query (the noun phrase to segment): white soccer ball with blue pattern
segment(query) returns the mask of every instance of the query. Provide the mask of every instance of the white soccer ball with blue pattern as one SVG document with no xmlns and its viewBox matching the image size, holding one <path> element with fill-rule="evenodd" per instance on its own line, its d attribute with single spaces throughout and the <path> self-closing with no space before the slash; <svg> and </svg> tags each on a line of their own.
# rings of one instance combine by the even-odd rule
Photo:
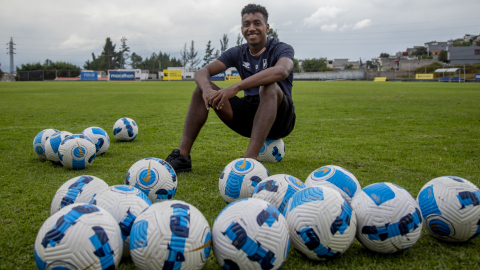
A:
<svg viewBox="0 0 480 270">
<path fill-rule="evenodd" d="M 245 198 L 234 202 L 225 207 L 217 217 L 214 223 L 212 231 L 213 250 L 217 261 L 224 269 L 277 269 L 282 266 L 288 254 L 290 246 L 290 238 L 286 221 L 283 215 L 279 212 L 277 208 L 263 200 L 251 198 Z"/>
<path fill-rule="evenodd" d="M 80 134 L 75 134 L 67 137 L 62 141 L 58 149 L 58 154 L 60 161 L 65 168 L 77 170 L 84 169 L 91 165 L 96 156 L 96 150 L 95 145 L 92 140 L 88 137 L 84 135 Z"/>
<path fill-rule="evenodd" d="M 122 118 L 118 120 L 117 120 L 114 125 L 113 130 L 114 137 L 119 141 L 132 141 L 137 137 L 138 133 L 138 127 L 135 121 L 129 118 Z"/>
<path fill-rule="evenodd" d="M 211 247 L 211 231 L 208 222 L 200 211 L 192 205 L 182 201 L 174 200 L 153 204 L 138 216 L 132 228 L 130 236 L 130 248 L 131 256 L 137 269 L 201 269 L 204 265 L 210 253 Z"/>
<path fill-rule="evenodd" d="M 94 197 L 102 191 L 108 188 L 108 184 L 101 179 L 94 176 L 87 175 L 83 175 L 71 179 L 65 182 L 56 192 L 51 202 L 51 206 L 50 215 L 52 215 L 61 209 L 69 205 L 76 203 L 90 203 Z"/>
<path fill-rule="evenodd" d="M 443 176 L 430 181 L 422 187 L 417 198 L 417 201 L 424 219 L 423 225 L 430 234 L 439 239 L 451 242 L 463 242 L 468 241 L 480 235 L 480 191 L 477 186 L 465 179 L 454 176 Z"/>
<path fill-rule="evenodd" d="M 304 183 L 297 178 L 290 175 L 282 174 L 278 174 L 276 175 L 270 176 L 261 181 L 255 188 L 253 193 L 252 198 L 262 199 L 273 205 L 284 215 L 286 211 L 286 207 L 289 200 L 295 193 L 305 188 Z"/>
<path fill-rule="evenodd" d="M 62 141 L 66 138 L 74 134 L 71 133 L 66 131 L 61 131 L 60 133 L 56 133 L 52 135 L 46 140 L 45 145 L 45 155 L 47 159 L 48 160 L 54 163 L 54 164 L 61 165 L 60 159 L 58 155 L 58 149 Z"/>
<path fill-rule="evenodd" d="M 349 203 L 339 192 L 331 188 L 324 186 L 319 186 L 315 187 L 308 187 L 294 194 L 287 206 L 286 218 L 292 241 L 292 245 L 312 260 L 321 261 L 329 260 L 338 257 L 347 251 L 355 237 L 357 229 L 356 224 L 356 216 Z"/>
<path fill-rule="evenodd" d="M 156 158 L 146 158 L 136 162 L 136 163 L 131 166 L 126 175 L 125 182 L 126 185 L 133 186 L 144 192 L 152 202 L 156 202 L 173 198 L 176 192 L 177 186 L 177 177 L 173 168 L 164 160 Z"/>
<path fill-rule="evenodd" d="M 381 182 L 370 185 L 364 188 L 355 197 L 352 202 L 352 207 L 357 216 L 357 239 L 367 248 L 373 251 L 381 253 L 394 253 L 406 251 L 414 245 L 421 236 L 422 226 L 422 216 L 420 212 L 418 204 L 408 191 L 397 185 L 390 183 Z"/>
<path fill-rule="evenodd" d="M 114 218 L 105 210 L 99 207 L 88 204 L 73 204 L 64 208 L 48 218 L 43 224 L 38 232 L 34 246 L 34 253 L 36 264 L 38 269 L 116 269 L 121 261 L 123 245 L 119 227 Z"/>
<path fill-rule="evenodd" d="M 97 156 L 103 154 L 108 150 L 110 143 L 109 137 L 106 131 L 101 128 L 97 127 L 90 127 L 81 132 L 83 133 L 81 134 L 88 136 L 94 143 L 96 147 Z"/>
<path fill-rule="evenodd" d="M 108 211 L 115 219 L 120 228 L 122 239 L 124 244 L 123 249 L 123 257 L 127 257 L 130 256 L 129 245 L 129 239 L 132 227 L 137 217 L 147 208 L 152 204 L 150 200 L 143 192 L 136 188 L 125 185 L 114 185 L 116 186 L 111 186 L 101 192 L 93 198 L 92 203 Z"/>
<path fill-rule="evenodd" d="M 321 167 L 312 172 L 306 179 L 305 184 L 307 187 L 320 186 L 327 186 L 336 190 L 342 194 L 350 203 L 355 195 L 361 190 L 361 186 L 359 182 L 353 174 L 347 170 L 341 167 L 333 165 L 329 165 L 327 166 Z"/>
<path fill-rule="evenodd" d="M 38 133 L 35 137 L 33 141 L 33 149 L 35 153 L 40 159 L 44 160 L 48 159 L 47 158 L 45 154 L 45 143 L 48 138 L 53 135 L 56 134 L 60 133 L 60 131 L 55 129 L 45 129 Z"/>
<path fill-rule="evenodd" d="M 238 199 L 247 198 L 251 197 L 255 188 L 261 181 L 269 176 L 268 170 L 259 162 L 253 159 L 247 158 L 239 158 L 229 163 L 222 172 L 219 179 L 219 191 L 225 202 L 230 203 Z"/>
<path fill-rule="evenodd" d="M 261 162 L 271 162 L 273 163 L 281 161 L 285 155 L 285 145 L 283 140 L 281 139 L 276 140 L 270 139 L 267 138 L 263 144 L 258 157 L 257 160 Z"/>
</svg>

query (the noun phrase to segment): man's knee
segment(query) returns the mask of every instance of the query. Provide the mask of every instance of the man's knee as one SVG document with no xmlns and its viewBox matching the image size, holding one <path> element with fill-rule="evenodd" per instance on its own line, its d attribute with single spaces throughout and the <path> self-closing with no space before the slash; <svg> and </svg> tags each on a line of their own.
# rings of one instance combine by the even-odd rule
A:
<svg viewBox="0 0 480 270">
<path fill-rule="evenodd" d="M 259 87 L 259 96 L 261 101 L 264 100 L 273 100 L 277 101 L 277 105 L 278 105 L 282 102 L 283 98 L 283 92 L 276 82 L 272 84 L 267 85 Z"/>
</svg>

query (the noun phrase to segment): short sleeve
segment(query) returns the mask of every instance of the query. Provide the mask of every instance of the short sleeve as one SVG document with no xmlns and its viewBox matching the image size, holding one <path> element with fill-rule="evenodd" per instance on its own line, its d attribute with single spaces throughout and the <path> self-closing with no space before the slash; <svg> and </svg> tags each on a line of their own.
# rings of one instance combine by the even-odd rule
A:
<svg viewBox="0 0 480 270">
<path fill-rule="evenodd" d="M 277 60 L 284 57 L 290 58 L 293 62 L 294 58 L 294 51 L 293 47 L 287 44 L 283 43 L 280 44 L 275 47 L 275 55 Z"/>
<path fill-rule="evenodd" d="M 237 61 L 238 61 L 239 50 L 241 49 L 240 46 L 235 46 L 237 47 L 233 47 L 227 50 L 223 53 L 221 55 L 217 60 L 221 61 L 227 68 L 233 67 L 235 66 Z"/>
</svg>

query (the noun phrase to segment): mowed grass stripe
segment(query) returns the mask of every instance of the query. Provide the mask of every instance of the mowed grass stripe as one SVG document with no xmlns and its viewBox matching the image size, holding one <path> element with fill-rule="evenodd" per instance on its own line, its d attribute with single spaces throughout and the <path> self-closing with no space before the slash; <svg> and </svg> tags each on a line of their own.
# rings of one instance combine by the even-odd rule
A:
<svg viewBox="0 0 480 270">
<path fill-rule="evenodd" d="M 0 175 L 2 207 L 0 211 L 0 268 L 9 269 L 35 268 L 33 246 L 38 229 L 49 216 L 50 202 L 56 190 L 68 179 L 84 174 L 97 176 L 111 185 L 122 184 L 128 168 L 139 159 L 147 157 L 165 158 L 179 144 L 185 116 L 195 83 L 190 82 L 22 82 L 20 83 L 0 83 Z M 480 86 L 476 84 L 439 83 L 303 82 L 295 82 L 293 90 L 297 119 L 295 130 L 286 139 L 286 157 L 279 164 L 265 164 L 271 174 L 290 174 L 304 180 L 316 168 L 331 164 L 341 166 L 354 173 L 362 186 L 384 181 L 395 183 L 405 188 L 416 197 L 421 187 L 433 178 L 445 175 L 461 176 L 480 186 L 480 158 L 479 144 L 480 124 Z M 226 164 L 244 154 L 249 141 L 227 128 L 212 111 L 206 125 L 202 130 L 192 152 L 194 172 L 178 176 L 178 191 L 174 198 L 191 203 L 204 214 L 211 226 L 225 205 L 218 192 L 218 177 Z M 424 233 L 416 246 L 403 254 L 384 256 L 367 251 L 357 240 L 341 258 L 325 263 L 313 263 L 292 248 L 283 269 L 358 268 L 477 268 L 480 262 L 479 239 L 464 244 L 454 245 L 438 241 Z M 38 159 L 32 149 L 33 137 L 44 128 L 55 128 L 77 133 L 90 126 L 100 126 L 110 134 L 111 144 L 107 153 L 96 158 L 91 167 L 82 171 L 71 171 Z M 121 117 L 130 117 L 139 124 L 139 136 L 131 143 L 116 143 L 112 133 L 113 124 Z M 215 258 L 211 255 L 204 269 L 220 269 Z M 124 258 L 120 269 L 134 269 L 133 261 Z M 218 82 L 220 86 L 227 87 L 230 82 Z"/>
</svg>

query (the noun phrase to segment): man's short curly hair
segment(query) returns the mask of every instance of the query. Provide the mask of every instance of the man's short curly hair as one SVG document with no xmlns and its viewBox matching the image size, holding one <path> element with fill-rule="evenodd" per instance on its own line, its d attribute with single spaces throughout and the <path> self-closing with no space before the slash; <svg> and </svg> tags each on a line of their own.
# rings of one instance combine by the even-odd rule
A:
<svg viewBox="0 0 480 270">
<path fill-rule="evenodd" d="M 258 12 L 262 14 L 265 19 L 265 22 L 268 22 L 268 13 L 265 7 L 260 5 L 254 4 L 248 4 L 243 8 L 241 12 L 241 14 L 242 18 L 244 14 L 253 13 Z"/>
</svg>

